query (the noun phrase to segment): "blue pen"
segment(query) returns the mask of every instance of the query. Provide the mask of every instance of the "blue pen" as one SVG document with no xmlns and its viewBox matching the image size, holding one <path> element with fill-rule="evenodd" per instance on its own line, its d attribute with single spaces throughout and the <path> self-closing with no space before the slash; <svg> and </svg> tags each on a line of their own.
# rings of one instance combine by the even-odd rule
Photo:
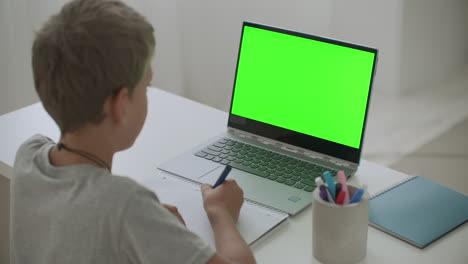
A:
<svg viewBox="0 0 468 264">
<path fill-rule="evenodd" d="M 324 173 L 323 171 L 323 177 L 325 181 L 326 182 L 330 193 L 333 200 L 337 199 L 336 198 L 336 189 L 334 181 L 329 171 L 325 171 Z"/>
<path fill-rule="evenodd" d="M 214 184 L 212 188 L 214 189 L 215 188 L 222 184 L 228 175 L 232 168 L 231 166 L 227 165 L 217 180 L 215 184 Z"/>
<path fill-rule="evenodd" d="M 365 189 L 361 188 L 357 190 L 355 194 L 354 194 L 350 200 L 350 204 L 352 203 L 356 203 L 360 201 L 364 193 L 364 190 Z"/>
</svg>

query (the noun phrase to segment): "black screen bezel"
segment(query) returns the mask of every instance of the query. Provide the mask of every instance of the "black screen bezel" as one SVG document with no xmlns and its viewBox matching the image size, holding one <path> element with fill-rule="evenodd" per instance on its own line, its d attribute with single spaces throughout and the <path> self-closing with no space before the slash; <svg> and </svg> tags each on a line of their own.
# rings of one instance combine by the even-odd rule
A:
<svg viewBox="0 0 468 264">
<path fill-rule="evenodd" d="M 261 136 L 306 149 L 316 152 L 339 158 L 347 161 L 359 164 L 361 155 L 368 112 L 370 102 L 371 90 L 376 68 L 378 51 L 377 49 L 318 36 L 288 30 L 250 22 L 243 22 L 234 81 L 231 99 L 231 104 L 229 113 L 228 126 L 237 129 Z M 310 39 L 352 48 L 375 53 L 371 79 L 368 93 L 363 126 L 361 135 L 360 148 L 354 148 L 341 144 L 319 138 L 268 124 L 247 118 L 232 114 L 232 109 L 240 56 L 242 47 L 242 37 L 246 26 L 253 27 Z"/>
</svg>

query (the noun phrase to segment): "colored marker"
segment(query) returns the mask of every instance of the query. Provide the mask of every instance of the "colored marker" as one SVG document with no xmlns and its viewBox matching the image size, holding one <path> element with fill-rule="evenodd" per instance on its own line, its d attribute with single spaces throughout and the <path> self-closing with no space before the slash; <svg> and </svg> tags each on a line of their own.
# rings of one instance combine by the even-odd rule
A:
<svg viewBox="0 0 468 264">
<path fill-rule="evenodd" d="M 343 204 L 344 199 L 346 195 L 346 192 L 343 190 L 341 190 L 337 196 L 336 203 L 337 204 Z"/>
<path fill-rule="evenodd" d="M 320 188 L 320 192 L 319 194 L 322 199 L 323 200 L 328 202 L 327 188 L 325 185 L 320 185 L 319 188 Z"/>
<path fill-rule="evenodd" d="M 337 195 L 338 197 L 338 195 L 342 189 L 342 184 L 340 183 L 336 183 L 335 186 L 335 192 Z"/>
<path fill-rule="evenodd" d="M 328 202 L 333 203 L 331 204 L 335 204 L 335 202 L 330 193 L 328 188 L 325 188 L 325 189 L 327 196 Z"/>
<path fill-rule="evenodd" d="M 316 177 L 315 180 L 316 186 L 321 187 L 319 186 L 324 185 L 324 182 L 321 177 Z"/>
<path fill-rule="evenodd" d="M 343 171 L 339 171 L 337 174 L 338 180 L 340 184 L 341 182 L 342 188 L 343 191 L 344 189 L 345 193 L 345 197 L 343 203 L 344 204 L 348 204 L 350 201 L 349 192 L 347 184 L 346 177 Z"/>
<path fill-rule="evenodd" d="M 333 200 L 335 200 L 336 195 L 335 188 L 335 184 L 333 179 L 329 171 L 325 171 L 324 173 L 323 171 L 323 177 L 326 183 L 327 183 L 328 189 L 330 193 Z"/>
<path fill-rule="evenodd" d="M 361 188 L 356 191 L 356 193 L 351 197 L 353 198 L 351 198 L 349 203 L 351 204 L 352 203 L 358 203 L 361 199 L 364 193 L 364 189 L 362 188 Z"/>
<path fill-rule="evenodd" d="M 214 189 L 215 188 L 222 184 L 225 180 L 232 168 L 231 166 L 227 165 L 223 171 L 220 175 L 216 182 L 213 186 L 212 188 Z"/>
</svg>

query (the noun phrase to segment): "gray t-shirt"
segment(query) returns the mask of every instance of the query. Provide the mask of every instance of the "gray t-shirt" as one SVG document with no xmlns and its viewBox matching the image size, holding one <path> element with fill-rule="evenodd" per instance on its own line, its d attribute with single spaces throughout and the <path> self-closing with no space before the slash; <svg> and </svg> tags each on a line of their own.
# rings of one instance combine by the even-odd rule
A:
<svg viewBox="0 0 468 264">
<path fill-rule="evenodd" d="M 25 142 L 18 150 L 14 166 L 14 175 L 11 186 L 11 263 L 35 263 L 39 264 L 70 263 L 206 263 L 216 252 L 196 235 L 185 228 L 178 219 L 162 206 L 154 193 L 126 177 L 111 175 L 107 170 L 88 165 L 77 165 L 65 167 L 56 167 L 50 164 L 49 153 L 54 144 L 50 139 L 37 134 Z"/>
</svg>

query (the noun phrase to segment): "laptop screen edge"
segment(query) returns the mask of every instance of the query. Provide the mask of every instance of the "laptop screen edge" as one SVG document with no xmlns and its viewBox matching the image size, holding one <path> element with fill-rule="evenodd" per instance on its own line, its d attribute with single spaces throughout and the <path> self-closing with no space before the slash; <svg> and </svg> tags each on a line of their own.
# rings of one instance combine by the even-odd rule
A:
<svg viewBox="0 0 468 264">
<path fill-rule="evenodd" d="M 364 139 L 368 113 L 371 97 L 374 78 L 376 71 L 376 67 L 378 59 L 378 50 L 374 48 L 314 35 L 307 34 L 289 30 L 245 21 L 243 24 L 240 39 L 238 56 L 234 81 L 232 92 L 228 122 L 228 126 L 237 129 L 299 147 L 358 164 L 360 163 Z M 244 28 L 247 26 L 254 27 L 311 39 L 323 41 L 330 43 L 357 49 L 373 53 L 375 55 L 367 97 L 364 117 L 360 141 L 359 148 L 354 148 L 338 143 L 290 130 L 265 123 L 247 118 L 232 114 L 232 110 L 237 76 L 239 65 L 239 58 L 242 47 L 242 38 L 244 34 Z"/>
</svg>

